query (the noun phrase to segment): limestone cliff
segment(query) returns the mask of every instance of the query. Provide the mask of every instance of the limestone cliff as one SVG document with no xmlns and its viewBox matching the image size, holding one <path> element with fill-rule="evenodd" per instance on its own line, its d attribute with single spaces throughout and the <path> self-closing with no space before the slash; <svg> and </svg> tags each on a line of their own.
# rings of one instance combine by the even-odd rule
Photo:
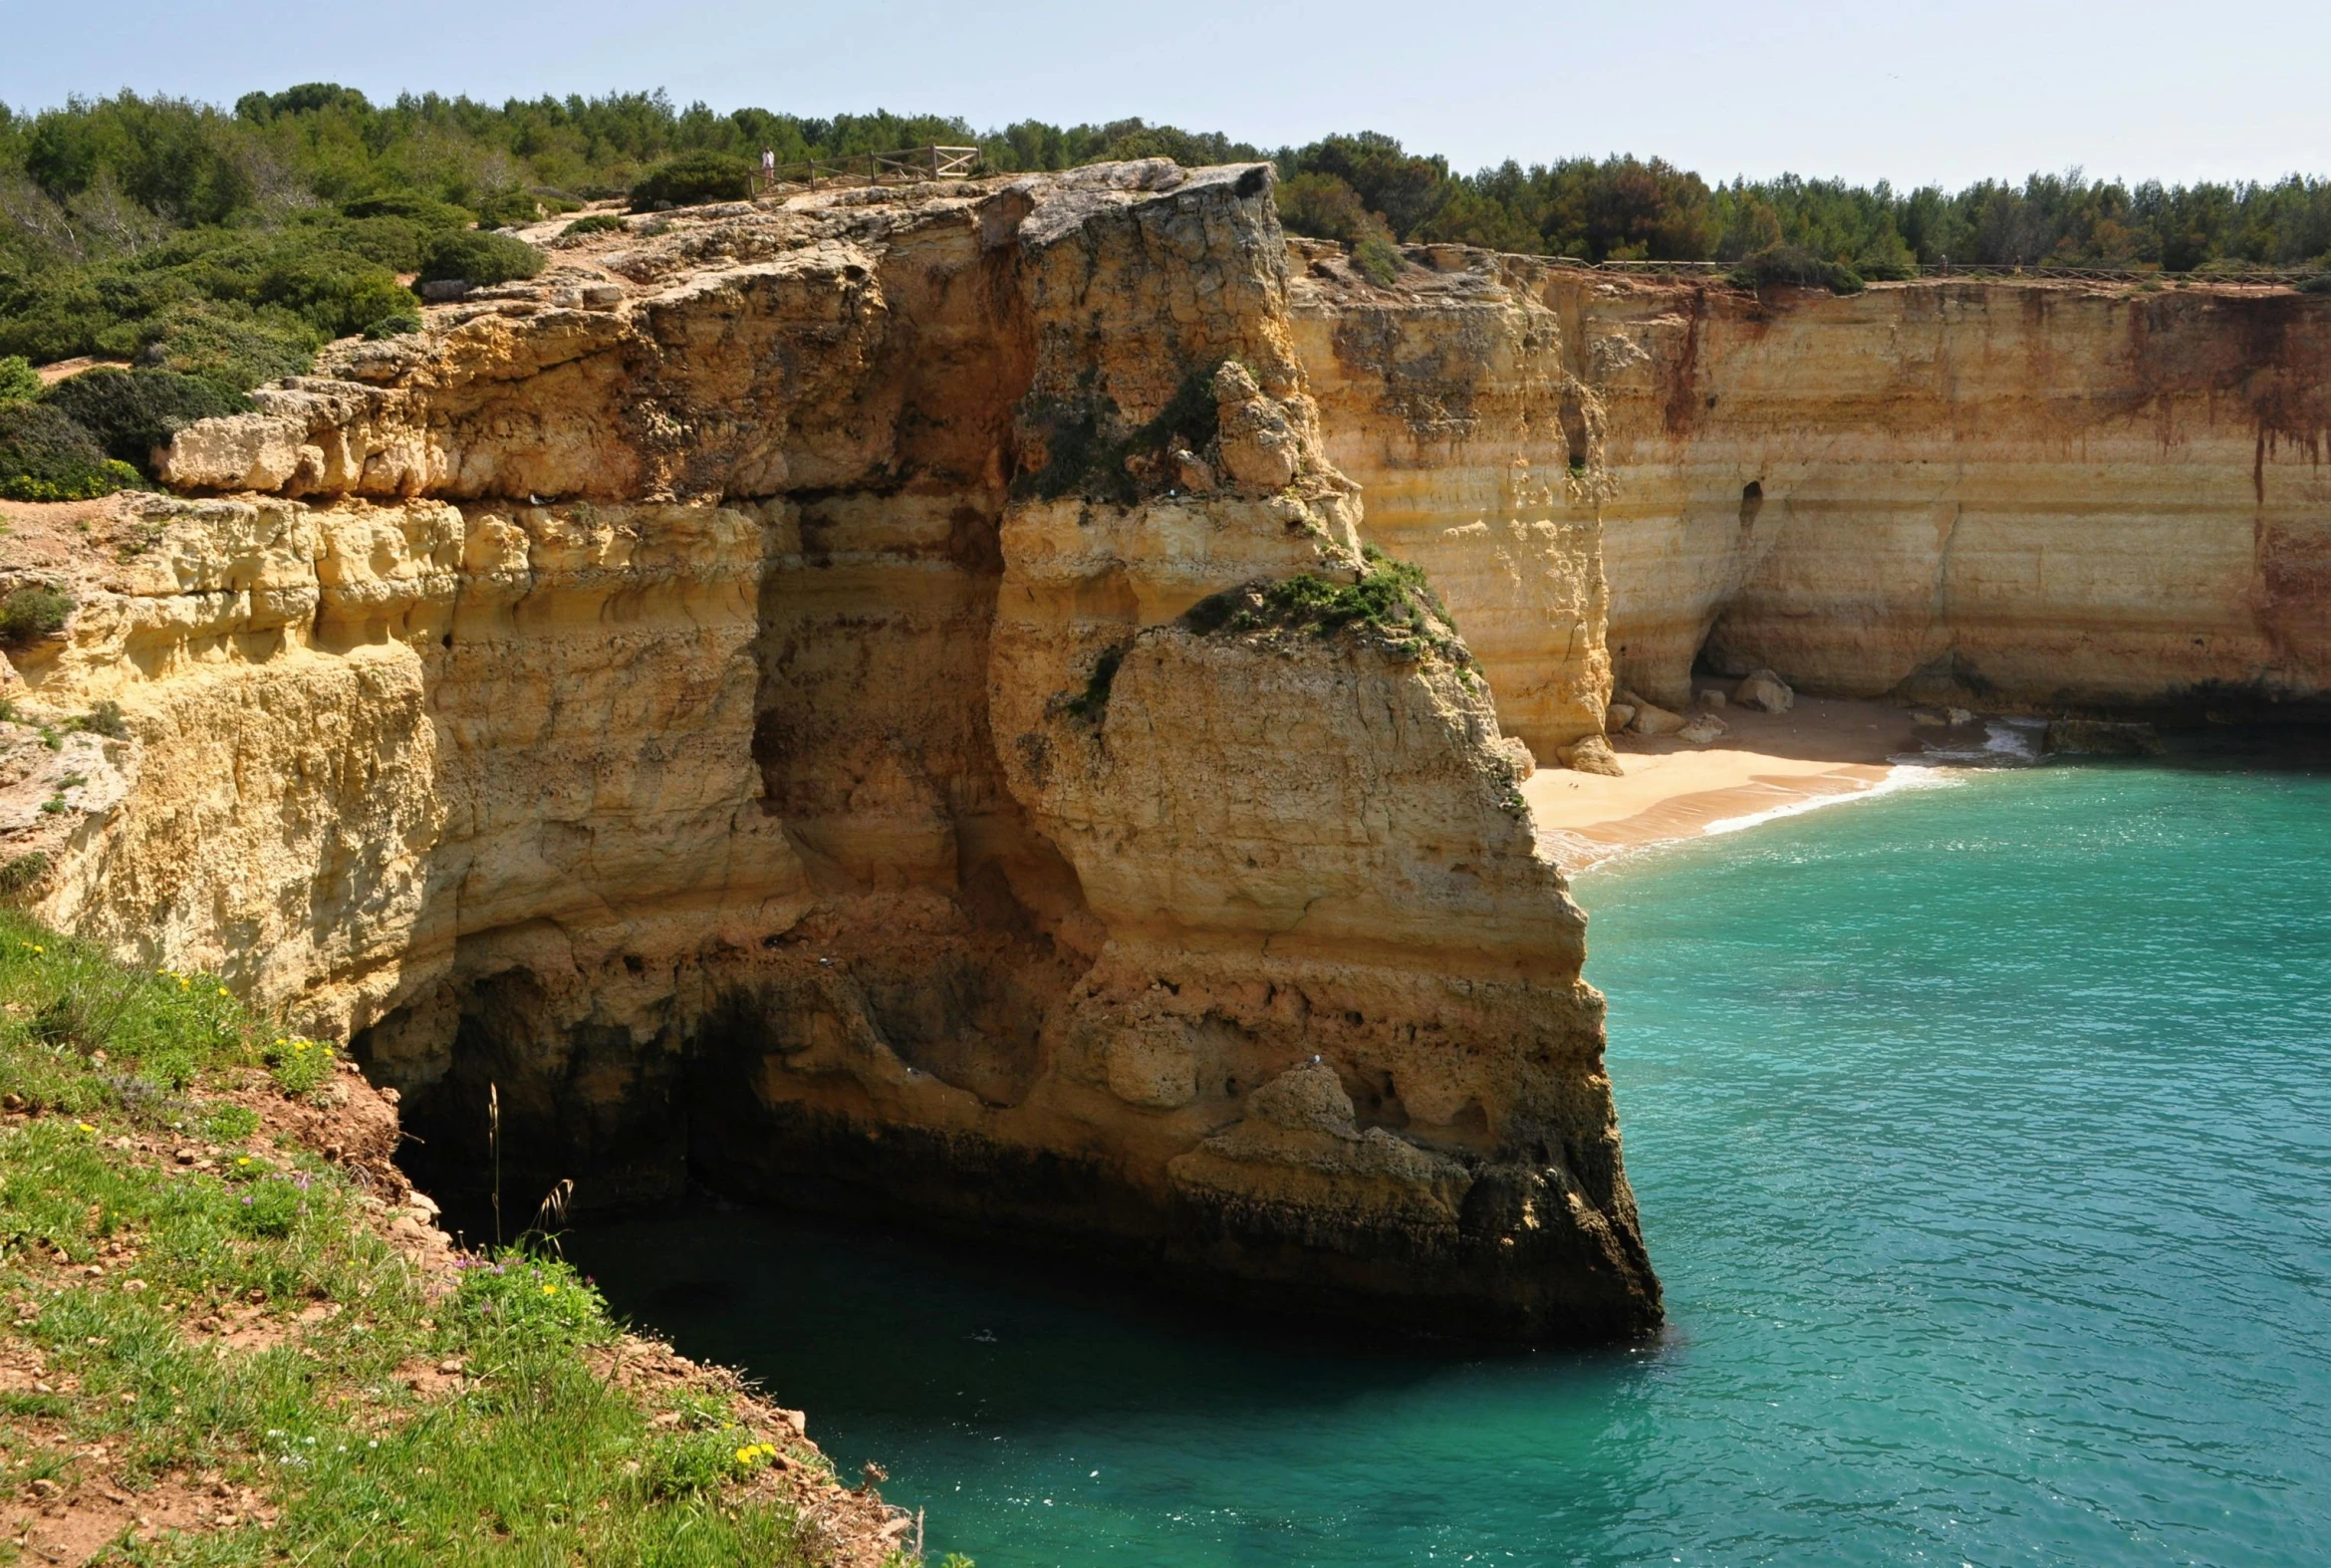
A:
<svg viewBox="0 0 2331 1568">
<path fill-rule="evenodd" d="M 2331 678 L 2331 303 L 2280 291 L 1920 282 L 1844 299 L 1630 277 L 1449 247 L 1419 248 L 1390 288 L 1275 226 L 1267 167 L 1184 171 L 1163 162 L 693 209 L 568 245 L 543 277 L 430 309 L 424 333 L 331 350 L 321 370 L 176 436 L 156 495 L 68 532 L 0 539 L 0 578 L 62 585 L 79 605 L 63 635 L 12 653 L 0 736 L 3 880 L 44 914 L 150 963 L 203 968 L 354 1049 L 404 1100 L 418 1175 L 448 1196 L 478 1180 L 487 1085 L 501 1091 L 513 1193 L 577 1176 L 588 1202 L 655 1198 L 693 1176 L 738 1192 L 1081 1244 L 1192 1284 L 1438 1331 L 1580 1339 L 1642 1332 L 1659 1320 L 1602 1066 L 1601 998 L 1580 980 L 1584 918 L 1533 842 L 1515 737 L 1541 755 L 1600 728 L 1615 686 L 1680 702 L 1695 665 L 1774 668 L 1807 689 L 2050 710 L 2304 708 Z M 1365 546 L 1427 570 L 1432 601 Z"/>
<path fill-rule="evenodd" d="M 1369 285 L 1332 248 L 1297 241 L 1293 316 L 1337 461 L 1368 494 L 1368 530 L 1425 562 L 1490 673 L 1503 719 L 1537 748 L 1581 734 L 1614 681 L 1671 703 L 1685 700 L 1694 659 L 1730 675 L 1769 665 L 1814 692 L 1965 702 L 1996 710 L 2312 711 L 2331 683 L 2331 300 L 2276 288 L 1937 281 L 1878 285 L 1851 299 L 1792 289 L 1754 295 L 1713 280 L 1661 281 L 1450 247 L 1417 248 L 1393 287 Z"/>
<path fill-rule="evenodd" d="M 39 910 L 148 962 L 207 966 L 316 1031 L 348 1036 L 373 1077 L 401 1091 L 422 1176 L 446 1191 L 476 1179 L 487 1084 L 499 1086 L 513 1192 L 573 1175 L 603 1203 L 672 1191 L 688 1173 L 739 1192 L 1080 1242 L 1192 1284 L 1443 1332 L 1596 1339 L 1658 1322 L 1602 1063 L 1601 999 L 1579 979 L 1584 919 L 1535 844 L 1476 654 L 1360 550 L 1361 495 L 1338 466 L 1300 356 L 1265 166 L 1184 172 L 1161 160 L 1045 178 L 839 192 L 690 212 L 559 250 L 544 277 L 431 310 L 423 334 L 332 350 L 319 375 L 262 392 L 256 412 L 182 431 L 163 469 L 176 494 L 121 511 L 68 560 L 12 564 L 69 583 L 80 606 L 64 637 L 15 654 L 19 719 L 67 724 L 79 781 L 15 723 L 27 807 L 14 840 Z M 1601 582 L 1568 568 L 1578 540 L 1524 530 L 1513 571 L 1532 602 L 1597 617 Z M 1544 700 L 1593 708 L 1593 676 Z"/>
</svg>

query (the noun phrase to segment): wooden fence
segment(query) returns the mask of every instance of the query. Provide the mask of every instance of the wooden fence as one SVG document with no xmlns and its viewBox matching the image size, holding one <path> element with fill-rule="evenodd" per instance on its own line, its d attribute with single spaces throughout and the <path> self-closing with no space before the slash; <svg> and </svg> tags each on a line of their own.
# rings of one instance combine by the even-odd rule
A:
<svg viewBox="0 0 2331 1568">
<path fill-rule="evenodd" d="M 783 184 L 801 184 L 813 189 L 832 183 L 882 183 L 891 181 L 962 178 L 977 172 L 980 156 L 978 147 L 933 145 L 913 148 L 813 159 L 762 167 L 758 174 L 763 190 Z"/>
<path fill-rule="evenodd" d="M 1914 275 L 1926 278 L 2017 278 L 2097 281 L 2131 283 L 2149 279 L 2238 284 L 2293 285 L 2322 274 L 2322 269 L 2281 269 L 2258 267 L 2236 270 L 2208 270 L 2170 272 L 2156 269 L 2074 266 L 1946 263 L 1912 267 Z M 1613 260 L 1595 263 L 1572 257 L 1552 257 L 1552 262 L 1597 270 L 1666 276 L 1725 276 L 1742 264 L 1732 262 Z"/>
</svg>

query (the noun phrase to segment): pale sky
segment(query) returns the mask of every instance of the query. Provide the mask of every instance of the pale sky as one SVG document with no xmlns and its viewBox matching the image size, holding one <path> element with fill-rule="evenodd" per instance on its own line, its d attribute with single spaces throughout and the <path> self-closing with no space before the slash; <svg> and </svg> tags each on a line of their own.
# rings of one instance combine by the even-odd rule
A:
<svg viewBox="0 0 2331 1568">
<path fill-rule="evenodd" d="M 245 91 L 330 79 L 383 99 L 427 89 L 485 99 L 664 87 L 675 101 L 821 115 L 874 109 L 959 114 L 984 130 L 1024 117 L 1067 124 L 1139 116 L 1274 146 L 1339 131 L 1381 129 L 1465 170 L 1510 155 L 1525 161 L 1616 151 L 1659 154 L 1714 179 L 1790 171 L 1910 185 L 2083 167 L 2092 175 L 2185 180 L 2331 171 L 2331 0 L 2251 0 L 2230 9 L 2162 0 L 1907 0 L 1869 5 L 1657 0 L 1636 4 L 1464 7 L 1408 0 L 1179 0 L 1137 6 L 1110 0 L 897 0 L 888 4 L 744 4 L 721 0 L 417 0 L 363 6 L 304 0 L 0 0 L 0 100 L 21 111 L 130 87 L 228 103 Z"/>
</svg>

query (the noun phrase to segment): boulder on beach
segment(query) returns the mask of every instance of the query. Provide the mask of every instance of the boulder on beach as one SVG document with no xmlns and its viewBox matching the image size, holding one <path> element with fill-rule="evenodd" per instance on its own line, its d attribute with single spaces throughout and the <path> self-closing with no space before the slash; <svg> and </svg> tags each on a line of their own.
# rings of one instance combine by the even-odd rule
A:
<svg viewBox="0 0 2331 1568">
<path fill-rule="evenodd" d="M 1635 733 L 1648 736 L 1672 734 L 1681 729 L 1684 721 L 1682 715 L 1647 701 L 1638 701 L 1631 726 Z"/>
<path fill-rule="evenodd" d="M 1606 733 L 1620 733 L 1629 727 L 1638 712 L 1635 703 L 1614 700 L 1606 709 L 1604 722 Z"/>
<path fill-rule="evenodd" d="M 1697 745 L 1707 744 L 1727 732 L 1728 726 L 1720 719 L 1709 713 L 1702 713 L 1691 716 L 1677 732 L 1679 739 Z"/>
<path fill-rule="evenodd" d="M 1793 705 L 1794 693 L 1791 687 L 1769 668 L 1760 668 L 1743 678 L 1732 691 L 1732 700 L 1742 705 L 1775 714 L 1788 711 Z"/>
<path fill-rule="evenodd" d="M 1589 735 L 1575 742 L 1557 748 L 1556 756 L 1564 767 L 1585 773 L 1607 776 L 1622 776 L 1623 770 L 1617 755 L 1606 738 L 1600 735 Z"/>
</svg>

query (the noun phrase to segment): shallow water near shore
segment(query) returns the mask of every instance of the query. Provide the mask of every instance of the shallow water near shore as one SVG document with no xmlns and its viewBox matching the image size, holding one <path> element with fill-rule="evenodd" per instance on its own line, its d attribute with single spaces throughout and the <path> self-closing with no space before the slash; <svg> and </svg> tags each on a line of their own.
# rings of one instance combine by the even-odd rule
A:
<svg viewBox="0 0 2331 1568">
<path fill-rule="evenodd" d="M 1611 995 L 1610 1062 L 1648 1240 L 1667 1287 L 1672 1333 L 1641 1350 L 1494 1356 L 1374 1346 L 1303 1324 L 1261 1323 L 1047 1261 L 709 1202 L 573 1236 L 569 1250 L 634 1317 L 762 1379 L 845 1467 L 879 1457 L 893 1501 L 927 1506 L 931 1557 L 962 1550 L 988 1568 L 1044 1564 L 1770 1563 L 2314 1563 L 2331 1534 L 2331 770 L 2097 764 L 1986 773 L 1634 857 L 1577 881 L 1591 916 L 1589 977 Z"/>
</svg>

